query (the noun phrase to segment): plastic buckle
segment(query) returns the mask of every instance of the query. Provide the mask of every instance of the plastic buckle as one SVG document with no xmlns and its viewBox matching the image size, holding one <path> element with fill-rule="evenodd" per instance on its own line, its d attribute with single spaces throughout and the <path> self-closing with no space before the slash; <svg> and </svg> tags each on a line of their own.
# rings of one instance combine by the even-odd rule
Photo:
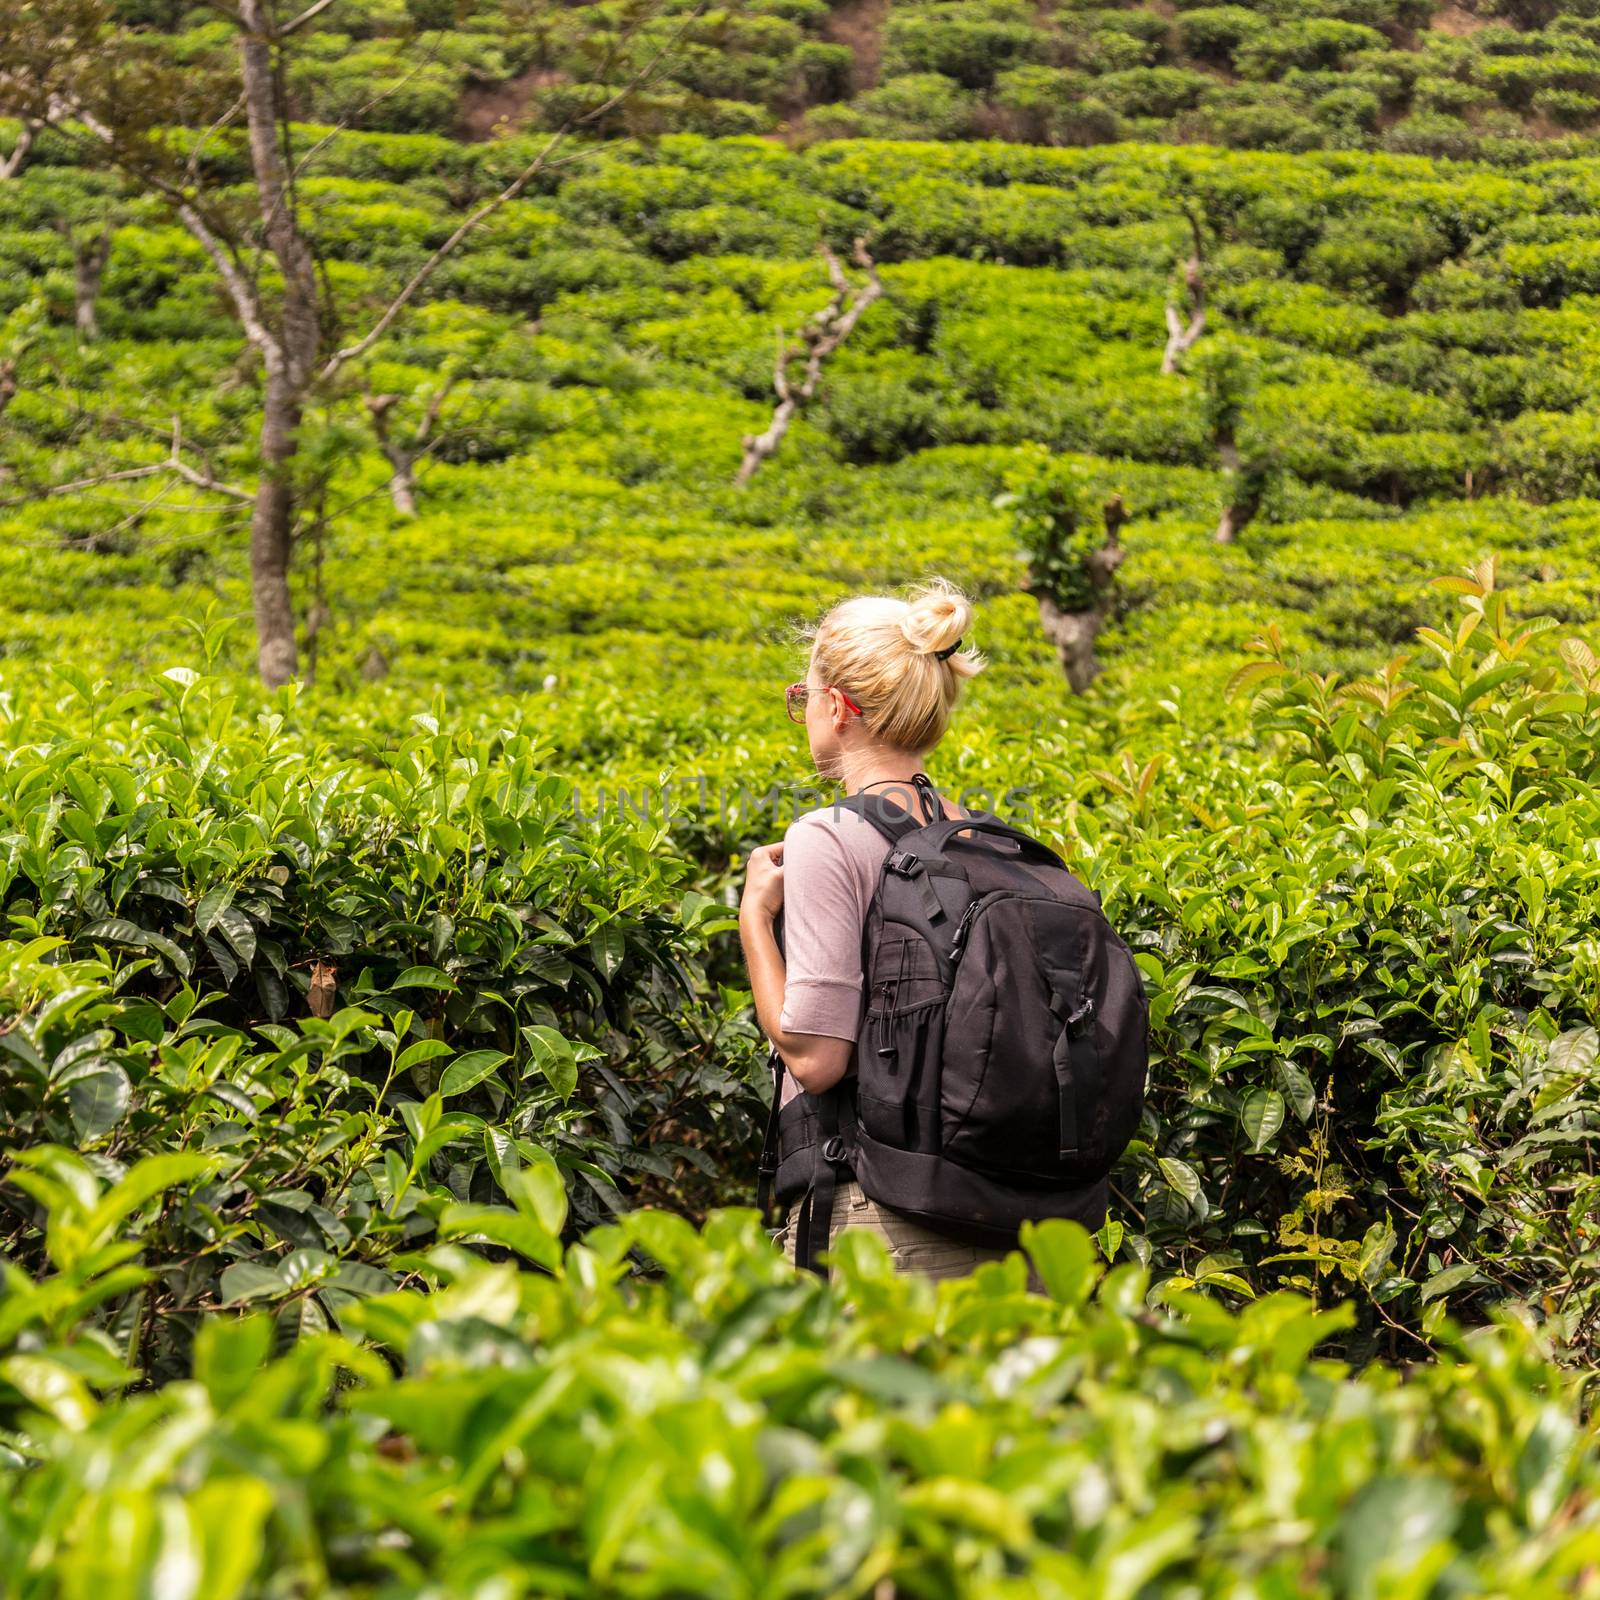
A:
<svg viewBox="0 0 1600 1600">
<path fill-rule="evenodd" d="M 889 861 L 889 865 L 891 869 L 907 877 L 913 876 L 920 868 L 919 858 L 913 853 L 896 851 Z"/>
<path fill-rule="evenodd" d="M 846 1152 L 842 1136 L 834 1135 L 829 1137 L 823 1146 L 822 1153 L 824 1159 L 832 1164 L 841 1164 L 845 1159 Z"/>
<path fill-rule="evenodd" d="M 1082 1004 L 1067 1017 L 1065 1025 L 1067 1033 L 1072 1037 L 1077 1037 L 1087 1030 L 1095 1014 L 1095 1002 L 1093 996 L 1085 997 Z"/>
</svg>

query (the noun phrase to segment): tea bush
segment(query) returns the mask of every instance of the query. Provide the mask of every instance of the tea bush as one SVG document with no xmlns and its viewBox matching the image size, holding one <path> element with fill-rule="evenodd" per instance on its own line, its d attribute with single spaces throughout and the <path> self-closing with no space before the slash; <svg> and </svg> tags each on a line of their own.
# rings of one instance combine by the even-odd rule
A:
<svg viewBox="0 0 1600 1600">
<path fill-rule="evenodd" d="M 70 673 L 58 697 L 8 707 L 3 785 L 0 976 L 9 1023 L 0 1040 L 0 1100 L 31 1195 L 55 1208 L 150 1161 L 204 1164 L 209 1182 L 143 1242 L 160 1286 L 141 1295 L 144 1334 L 125 1346 L 151 1373 L 166 1374 L 201 1309 L 243 1300 L 289 1301 L 300 1273 L 371 1285 L 391 1255 L 437 1233 L 445 1209 L 476 1206 L 546 1172 L 575 1183 L 573 1217 L 588 1222 L 650 1194 L 720 1198 L 732 1173 L 721 1158 L 754 1140 L 761 1108 L 750 1065 L 754 1041 L 735 999 L 706 977 L 706 937 L 730 925 L 725 908 L 687 885 L 689 867 L 633 816 L 582 814 L 570 784 L 539 766 L 539 740 L 520 728 L 452 735 L 423 712 L 409 737 L 369 746 L 356 765 L 297 733 L 291 693 L 247 716 L 218 684 L 175 668 L 147 690 L 118 693 Z M 37 1270 L 50 1243 L 16 1193 L 8 1197 L 14 1267 Z"/>
<path fill-rule="evenodd" d="M 1527 164 L 1547 149 L 1581 155 L 1597 131 L 1599 59 L 1587 0 L 1466 12 L 1430 5 L 1284 0 L 1265 13 L 1232 5 L 1035 8 L 1003 0 L 906 0 L 842 14 L 816 0 L 767 0 L 694 12 L 686 0 L 668 0 L 643 21 L 642 47 L 673 46 L 648 94 L 647 120 L 658 129 L 714 135 L 763 134 L 799 141 L 870 134 L 963 140 L 981 129 L 1041 144 L 1113 142 L 1130 135 L 1185 145 L 1198 138 L 1243 148 L 1410 150 Z M 610 5 L 540 12 L 343 0 L 336 13 L 304 28 L 290 85 L 300 116 L 377 132 L 457 134 L 488 142 L 559 124 L 574 110 L 597 106 L 618 85 L 594 81 L 627 14 Z M 228 35 L 204 9 L 178 4 L 121 8 L 129 21 L 158 35 L 173 58 L 200 72 L 228 47 Z M 1159 73 L 1136 89 L 1126 74 Z"/>
<path fill-rule="evenodd" d="M 292 1583 L 328 1595 L 538 1592 L 608 1595 L 831 1593 L 892 1584 L 898 1593 L 1239 1593 L 1239 1584 L 1323 1597 L 1411 1591 L 1586 1593 L 1597 1548 L 1591 1431 L 1571 1420 L 1570 1391 L 1517 1321 L 1453 1341 L 1445 1359 L 1400 1379 L 1379 1369 L 1359 1376 L 1311 1351 L 1341 1318 L 1286 1294 L 1234 1314 L 1191 1293 L 1147 1311 L 1142 1268 L 1100 1269 L 1082 1228 L 1048 1223 L 1026 1241 L 1050 1294 L 1029 1296 L 1020 1255 L 940 1286 L 896 1276 L 876 1238 L 841 1234 L 834 1285 L 798 1280 L 746 1210 L 715 1212 L 701 1234 L 668 1214 L 636 1211 L 559 1252 L 560 1192 L 549 1190 L 500 1223 L 548 1273 L 490 1264 L 450 1244 L 407 1259 L 414 1287 L 353 1286 L 337 1294 L 345 1333 L 318 1333 L 277 1356 L 265 1317 L 210 1318 L 195 1341 L 192 1378 L 119 1401 L 93 1398 L 129 1376 L 108 1341 L 58 1342 L 60 1294 L 137 1194 L 112 1192 L 88 1215 L 64 1201 L 55 1274 L 0 1301 L 0 1408 L 15 1443 L 0 1476 L 0 1552 L 19 1593 L 36 1600 L 102 1586 L 221 1598 Z M 131 1174 L 148 1204 L 171 1204 L 188 1178 L 172 1168 Z M 305 1305 L 336 1290 L 306 1275 L 295 1290 Z"/>
</svg>

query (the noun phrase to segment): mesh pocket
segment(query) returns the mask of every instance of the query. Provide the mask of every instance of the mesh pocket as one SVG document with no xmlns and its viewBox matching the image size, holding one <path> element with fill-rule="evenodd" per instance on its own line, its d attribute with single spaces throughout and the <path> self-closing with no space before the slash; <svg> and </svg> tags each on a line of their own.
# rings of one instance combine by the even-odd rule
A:
<svg viewBox="0 0 1600 1600">
<path fill-rule="evenodd" d="M 873 1139 L 899 1149 L 932 1154 L 939 1148 L 939 1073 L 945 1022 L 943 995 L 907 1006 L 867 1011 L 858 1050 L 858 1115 L 864 1131 Z"/>
</svg>

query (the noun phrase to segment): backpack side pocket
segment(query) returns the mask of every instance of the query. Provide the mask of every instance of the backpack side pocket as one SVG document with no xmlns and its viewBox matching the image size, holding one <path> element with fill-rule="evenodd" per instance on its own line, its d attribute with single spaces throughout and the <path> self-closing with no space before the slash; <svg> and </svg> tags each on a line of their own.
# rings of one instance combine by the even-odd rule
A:
<svg viewBox="0 0 1600 1600">
<path fill-rule="evenodd" d="M 868 1136 L 897 1149 L 931 1154 L 939 1151 L 939 1070 L 945 1023 L 945 1002 L 942 997 L 875 1014 L 868 1012 L 868 1029 L 858 1050 L 858 1117 Z"/>
<path fill-rule="evenodd" d="M 909 933 L 902 937 L 888 937 L 879 945 L 873 971 L 874 984 L 857 1044 L 858 1114 L 862 1128 L 872 1138 L 898 1149 L 931 1153 L 939 1148 L 939 1071 L 944 1035 L 947 992 L 934 954 L 920 935 Z"/>
</svg>

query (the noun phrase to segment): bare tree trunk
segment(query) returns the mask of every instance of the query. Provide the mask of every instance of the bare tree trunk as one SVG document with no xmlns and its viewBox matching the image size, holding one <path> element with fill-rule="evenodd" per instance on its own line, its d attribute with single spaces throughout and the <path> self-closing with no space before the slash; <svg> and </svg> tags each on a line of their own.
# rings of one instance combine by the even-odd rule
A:
<svg viewBox="0 0 1600 1600">
<path fill-rule="evenodd" d="M 1251 522 L 1259 509 L 1262 497 L 1262 483 L 1258 473 L 1246 472 L 1233 433 L 1229 431 L 1219 435 L 1217 443 L 1227 489 L 1225 503 L 1213 540 L 1219 544 L 1230 544 Z"/>
<path fill-rule="evenodd" d="M 1236 443 L 1230 432 L 1219 436 L 1217 443 L 1219 457 L 1228 491 L 1222 515 L 1214 535 L 1214 542 L 1221 544 L 1232 543 L 1240 529 L 1235 510 L 1233 489 L 1238 480 L 1240 458 Z"/>
<path fill-rule="evenodd" d="M 415 480 L 413 463 L 398 452 L 387 455 L 392 469 L 389 485 L 392 504 L 397 514 L 408 518 L 416 516 Z"/>
<path fill-rule="evenodd" d="M 1202 335 L 1206 325 L 1206 293 L 1203 273 L 1204 253 L 1204 234 L 1198 214 L 1186 204 L 1184 209 L 1193 237 L 1193 253 L 1181 269 L 1186 308 L 1182 309 L 1169 298 L 1165 311 L 1168 334 L 1161 369 L 1164 376 L 1176 373 L 1183 357 Z"/>
<path fill-rule="evenodd" d="M 42 124 L 33 118 L 24 118 L 20 124 L 16 142 L 11 151 L 0 163 L 0 182 L 17 176 L 25 164 L 33 146 L 38 130 Z"/>
<path fill-rule="evenodd" d="M 111 230 L 108 222 L 99 233 L 86 236 L 74 235 L 72 241 L 75 275 L 75 325 L 78 337 L 86 343 L 98 339 L 99 331 L 96 310 L 96 303 L 111 247 Z"/>
<path fill-rule="evenodd" d="M 415 475 L 412 455 L 391 434 L 390 413 L 401 397 L 396 394 L 367 394 L 362 398 L 377 437 L 379 448 L 390 468 L 389 490 L 392 504 L 397 514 L 408 518 L 416 515 Z"/>
<path fill-rule="evenodd" d="M 239 15 L 243 25 L 239 38 L 242 81 L 252 166 L 265 239 L 283 277 L 282 324 L 284 351 L 298 397 L 303 398 L 321 342 L 318 287 L 312 251 L 300 231 L 292 191 L 292 180 L 280 141 L 286 120 L 271 48 L 272 18 L 263 0 L 240 0 Z"/>
<path fill-rule="evenodd" d="M 1036 590 L 1043 632 L 1055 649 L 1070 687 L 1076 693 L 1084 693 L 1101 670 L 1094 646 L 1109 614 L 1116 573 L 1127 553 L 1120 542 L 1120 530 L 1131 519 L 1121 494 L 1114 494 L 1102 508 L 1106 540 L 1083 559 L 1094 603 L 1087 609 L 1066 611 L 1048 594 Z"/>
<path fill-rule="evenodd" d="M 397 514 L 408 518 L 416 515 L 416 463 L 428 450 L 445 401 L 457 381 L 457 374 L 451 374 L 431 395 L 423 418 L 408 442 L 395 437 L 390 414 L 402 398 L 396 394 L 365 394 L 363 403 L 369 415 L 380 449 L 391 469 L 389 488 L 392 503 Z"/>
<path fill-rule="evenodd" d="M 1181 359 L 1201 336 L 1206 324 L 1205 290 L 1199 257 L 1192 257 L 1183 265 L 1182 272 L 1187 302 L 1187 321 L 1177 305 L 1170 300 L 1165 307 L 1168 333 L 1161 369 L 1163 374 L 1170 375 L 1177 372 Z"/>
<path fill-rule="evenodd" d="M 278 337 L 261 347 L 267 370 L 260 436 L 261 477 L 252 514 L 250 560 L 260 676 L 268 688 L 276 688 L 295 677 L 298 665 L 292 598 L 289 581 L 295 517 L 294 489 L 290 469 L 298 447 L 298 433 L 321 342 L 318 289 L 312 253 L 300 229 L 280 136 L 285 119 L 272 50 L 272 19 L 263 0 L 240 0 L 240 63 L 251 160 L 264 237 L 283 279 Z"/>
<path fill-rule="evenodd" d="M 138 152 L 149 125 L 140 108 L 101 107 L 104 118 L 85 107 L 81 84 L 95 85 L 110 56 L 97 8 L 58 4 L 42 7 L 61 36 L 65 89 L 48 93 L 0 61 L 0 83 L 25 83 L 31 99 L 21 108 L 36 126 L 73 127 L 99 141 L 105 163 L 161 195 L 210 259 L 237 313 L 244 335 L 261 357 L 267 374 L 259 434 L 260 481 L 252 496 L 250 563 L 261 676 L 273 688 L 293 679 L 298 667 L 289 571 L 297 521 L 292 465 L 305 410 L 317 382 L 332 380 L 345 365 L 362 357 L 387 333 L 447 258 L 489 217 L 518 198 L 539 175 L 559 165 L 556 152 L 656 78 L 698 24 L 708 0 L 693 0 L 661 42 L 601 102 L 570 114 L 507 186 L 472 210 L 414 272 L 360 338 L 342 348 L 324 349 L 326 315 L 313 249 L 302 231 L 288 151 L 288 110 L 282 90 L 284 42 L 322 14 L 333 0 L 313 0 L 286 22 L 275 16 L 274 0 L 238 0 L 222 12 L 237 29 L 241 92 L 260 231 L 247 227 L 230 206 L 215 210 L 204 193 L 194 159 L 180 178 Z M 238 493 L 179 462 L 175 446 L 172 462 L 114 475 L 120 478 L 167 470 L 225 493 Z M 276 282 L 265 296 L 260 269 L 263 254 L 270 257 Z M 23 159 L 14 150 L 5 163 L 13 172 Z M 625 39 L 640 37 L 638 24 L 622 29 Z M 221 128 L 238 114 L 235 106 L 215 126 Z"/>
<path fill-rule="evenodd" d="M 1085 692 L 1101 669 L 1095 654 L 1095 641 L 1104 623 L 1103 613 L 1098 610 L 1068 612 L 1061 610 L 1049 596 L 1041 594 L 1038 598 L 1042 627 L 1046 637 L 1055 649 L 1068 682 L 1075 694 Z"/>
<path fill-rule="evenodd" d="M 294 615 L 289 580 L 294 518 L 294 498 L 290 474 L 301 418 L 299 393 L 282 375 L 269 371 L 260 432 L 261 468 L 251 518 L 250 562 L 253 606 L 258 643 L 258 671 L 268 689 L 278 688 L 296 676 L 297 658 Z"/>
</svg>

